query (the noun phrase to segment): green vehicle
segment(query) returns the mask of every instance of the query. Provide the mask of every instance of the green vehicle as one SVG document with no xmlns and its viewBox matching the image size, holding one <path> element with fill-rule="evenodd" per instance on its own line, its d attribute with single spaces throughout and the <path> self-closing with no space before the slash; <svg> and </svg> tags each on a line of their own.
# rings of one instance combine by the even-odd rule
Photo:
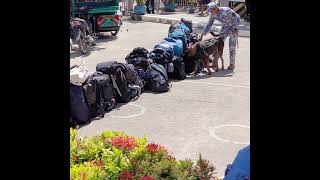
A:
<svg viewBox="0 0 320 180">
<path fill-rule="evenodd" d="M 71 8 L 72 12 L 71 13 L 72 17 L 78 17 L 84 19 L 89 23 L 94 34 L 102 32 L 111 32 L 112 35 L 115 36 L 118 34 L 120 27 L 122 23 L 122 18 L 119 4 L 119 0 L 71 0 Z"/>
</svg>

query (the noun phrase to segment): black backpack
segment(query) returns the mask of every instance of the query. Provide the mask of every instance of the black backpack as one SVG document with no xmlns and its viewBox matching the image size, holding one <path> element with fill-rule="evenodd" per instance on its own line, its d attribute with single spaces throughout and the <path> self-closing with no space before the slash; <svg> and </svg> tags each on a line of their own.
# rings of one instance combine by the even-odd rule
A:
<svg viewBox="0 0 320 180">
<path fill-rule="evenodd" d="M 154 92 L 164 92 L 169 91 L 170 87 L 171 89 L 171 85 L 169 82 L 168 77 L 166 71 L 162 65 L 154 63 L 149 66 L 147 72 L 146 71 L 146 76 L 147 82 L 146 87 L 150 90 Z"/>
<path fill-rule="evenodd" d="M 149 52 L 148 51 L 148 50 L 142 47 L 138 47 L 136 48 L 135 48 L 127 55 L 125 59 L 128 64 L 132 64 L 136 67 L 138 68 L 142 68 L 146 70 L 148 66 L 152 63 L 148 57 Z"/>
<path fill-rule="evenodd" d="M 116 62 L 117 61 L 109 61 L 111 62 L 106 62 L 100 63 L 96 65 L 96 71 L 101 72 L 104 74 L 110 75 L 114 89 L 115 93 L 116 101 L 119 103 L 125 103 L 130 101 L 130 93 L 129 95 L 130 90 L 128 86 L 127 80 L 125 76 L 126 70 L 121 64 Z"/>
<path fill-rule="evenodd" d="M 84 90 L 82 86 L 77 86 L 70 83 L 70 110 L 72 121 L 71 123 L 75 123 L 80 125 L 83 124 L 90 122 L 90 113 L 88 104 L 86 98 L 84 94 Z"/>
<path fill-rule="evenodd" d="M 88 78 L 85 85 L 84 86 L 86 97 L 87 98 L 90 109 L 90 116 L 93 117 L 98 117 L 96 116 L 104 117 L 104 114 L 108 111 L 112 109 L 113 109 L 116 104 L 113 87 L 112 82 L 110 78 L 111 77 L 100 72 L 95 72 L 93 75 Z"/>
<path fill-rule="evenodd" d="M 174 56 L 173 60 L 172 61 L 174 65 L 174 71 L 172 73 L 168 73 L 169 78 L 177 79 L 180 80 L 184 80 L 186 78 L 185 65 L 183 61 L 183 58 L 182 57 Z"/>
</svg>

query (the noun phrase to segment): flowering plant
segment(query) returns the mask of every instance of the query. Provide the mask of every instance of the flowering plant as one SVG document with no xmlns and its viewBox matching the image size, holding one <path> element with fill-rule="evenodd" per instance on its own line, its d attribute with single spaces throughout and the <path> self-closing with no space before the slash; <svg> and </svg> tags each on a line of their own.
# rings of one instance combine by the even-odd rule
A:
<svg viewBox="0 0 320 180">
<path fill-rule="evenodd" d="M 106 178 L 114 180 L 149 180 L 172 179 L 214 179 L 215 168 L 209 162 L 200 156 L 199 160 L 195 164 L 190 160 L 176 160 L 163 145 L 152 143 L 148 144 L 146 137 L 140 138 L 129 136 L 121 132 L 104 131 L 101 135 L 87 138 L 78 138 L 76 130 L 70 129 L 70 180 L 76 180 L 80 179 L 87 180 L 105 180 Z"/>
</svg>

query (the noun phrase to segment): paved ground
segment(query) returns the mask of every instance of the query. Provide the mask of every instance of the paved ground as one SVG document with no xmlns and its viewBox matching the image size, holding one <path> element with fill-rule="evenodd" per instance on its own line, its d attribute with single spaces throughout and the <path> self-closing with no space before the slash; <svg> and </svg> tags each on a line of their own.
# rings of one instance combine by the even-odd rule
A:
<svg viewBox="0 0 320 180">
<path fill-rule="evenodd" d="M 227 71 L 215 73 L 211 76 L 203 76 L 195 78 L 188 78 L 184 81 L 174 82 L 171 91 L 163 94 L 144 93 L 138 100 L 122 106 L 106 115 L 104 119 L 94 121 L 90 124 L 79 129 L 80 136 L 91 136 L 99 134 L 104 130 L 118 130 L 125 131 L 127 134 L 142 137 L 145 133 L 147 135 L 149 142 L 156 142 L 164 145 L 179 159 L 189 158 L 194 159 L 201 153 L 217 166 L 220 175 L 222 175 L 227 164 L 231 162 L 239 149 L 249 144 L 250 116 L 249 117 L 250 99 L 250 59 L 249 55 L 250 49 L 250 38 L 239 38 L 240 47 L 237 52 L 237 63 L 234 75 Z M 130 22 L 125 22 L 117 39 L 109 38 L 99 40 L 97 46 L 92 49 L 90 54 L 86 56 L 82 56 L 76 52 L 71 52 L 70 65 L 78 64 L 84 58 L 89 71 L 94 71 L 96 64 L 103 61 L 114 60 L 123 61 L 125 57 L 134 47 L 141 46 L 152 49 L 154 45 L 160 41 L 166 36 L 169 25 L 165 24 L 132 21 Z M 226 45 L 224 55 L 227 67 L 228 63 L 228 48 Z"/>
</svg>

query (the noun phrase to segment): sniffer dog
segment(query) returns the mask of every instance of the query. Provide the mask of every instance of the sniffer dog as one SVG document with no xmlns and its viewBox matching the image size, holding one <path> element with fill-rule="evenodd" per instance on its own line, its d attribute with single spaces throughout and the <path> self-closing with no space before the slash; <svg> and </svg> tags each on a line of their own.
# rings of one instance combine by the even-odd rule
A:
<svg viewBox="0 0 320 180">
<path fill-rule="evenodd" d="M 213 38 L 194 43 L 193 45 L 189 46 L 187 50 L 186 51 L 186 55 L 189 59 L 191 58 L 196 61 L 199 59 L 202 59 L 195 64 L 197 64 L 194 71 L 190 74 L 196 75 L 201 71 L 199 63 L 203 63 L 204 67 L 206 67 L 209 75 L 211 74 L 211 72 L 210 67 L 214 69 L 215 71 L 219 71 L 218 64 L 218 59 L 220 58 L 222 62 L 222 66 L 221 69 L 224 70 L 224 60 L 222 56 L 223 55 L 224 43 L 223 38 L 217 35 L 212 32 L 210 32 L 213 37 Z M 213 62 L 211 66 L 210 65 L 210 58 L 211 54 L 213 58 Z"/>
</svg>

